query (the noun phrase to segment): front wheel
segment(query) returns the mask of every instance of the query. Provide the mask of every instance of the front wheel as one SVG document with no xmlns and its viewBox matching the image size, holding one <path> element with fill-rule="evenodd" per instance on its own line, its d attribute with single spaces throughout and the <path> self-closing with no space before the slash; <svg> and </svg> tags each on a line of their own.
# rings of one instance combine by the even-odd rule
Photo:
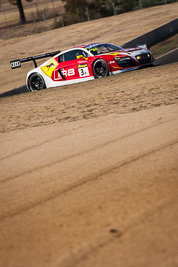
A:
<svg viewBox="0 0 178 267">
<path fill-rule="evenodd" d="M 42 89 L 45 89 L 46 87 L 45 82 L 42 76 L 38 73 L 34 73 L 29 77 L 28 82 L 28 89 L 31 91 L 38 91 Z"/>
<path fill-rule="evenodd" d="M 105 60 L 101 59 L 98 59 L 94 62 L 93 67 L 93 73 L 95 78 L 99 78 L 108 76 L 109 71 L 108 66 Z"/>
</svg>

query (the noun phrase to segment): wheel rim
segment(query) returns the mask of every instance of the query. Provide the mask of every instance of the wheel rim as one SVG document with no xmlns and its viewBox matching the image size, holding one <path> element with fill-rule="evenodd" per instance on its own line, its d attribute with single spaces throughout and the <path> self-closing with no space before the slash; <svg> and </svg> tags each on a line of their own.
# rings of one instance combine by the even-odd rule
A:
<svg viewBox="0 0 178 267">
<path fill-rule="evenodd" d="M 106 62 L 101 61 L 97 61 L 99 62 L 96 62 L 95 68 L 95 72 L 98 77 L 102 77 L 107 76 L 107 67 L 105 63 Z"/>
<path fill-rule="evenodd" d="M 40 78 L 42 77 L 40 77 L 36 75 L 37 76 L 32 77 L 31 82 L 31 86 L 32 90 L 39 90 L 43 89 L 43 80 Z"/>
</svg>

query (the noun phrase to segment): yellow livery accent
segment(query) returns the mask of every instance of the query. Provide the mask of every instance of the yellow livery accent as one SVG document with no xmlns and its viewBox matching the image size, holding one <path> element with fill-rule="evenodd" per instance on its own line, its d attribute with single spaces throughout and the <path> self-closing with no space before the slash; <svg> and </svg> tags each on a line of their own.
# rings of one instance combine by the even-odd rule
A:
<svg viewBox="0 0 178 267">
<path fill-rule="evenodd" d="M 87 58 L 82 55 L 78 55 L 77 58 L 77 59 L 81 59 L 88 60 L 88 58 Z"/>
<path fill-rule="evenodd" d="M 55 70 L 58 64 L 58 63 L 54 58 L 50 60 L 47 65 L 43 66 L 41 69 L 45 74 L 51 78 L 52 76 L 53 71 Z"/>
<path fill-rule="evenodd" d="M 121 52 L 114 52 L 116 53 L 111 52 L 107 54 L 115 56 L 119 54 Z"/>
<path fill-rule="evenodd" d="M 124 69 L 122 67 L 112 66 L 111 65 L 112 68 L 117 69 Z"/>
<path fill-rule="evenodd" d="M 89 66 L 86 64 L 82 64 L 77 66 L 79 67 L 77 68 L 83 68 Z"/>
</svg>

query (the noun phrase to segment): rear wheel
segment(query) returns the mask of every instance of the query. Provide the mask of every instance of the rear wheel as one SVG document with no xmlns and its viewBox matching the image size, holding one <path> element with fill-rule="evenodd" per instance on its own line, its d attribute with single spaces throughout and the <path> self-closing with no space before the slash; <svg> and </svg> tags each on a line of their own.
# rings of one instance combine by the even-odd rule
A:
<svg viewBox="0 0 178 267">
<path fill-rule="evenodd" d="M 93 73 L 95 78 L 99 78 L 108 76 L 109 71 L 108 66 L 105 60 L 101 59 L 98 59 L 94 62 L 93 67 Z"/>
<path fill-rule="evenodd" d="M 46 88 L 45 82 L 42 76 L 38 73 L 34 73 L 29 77 L 28 82 L 28 87 L 30 91 L 38 91 Z"/>
</svg>

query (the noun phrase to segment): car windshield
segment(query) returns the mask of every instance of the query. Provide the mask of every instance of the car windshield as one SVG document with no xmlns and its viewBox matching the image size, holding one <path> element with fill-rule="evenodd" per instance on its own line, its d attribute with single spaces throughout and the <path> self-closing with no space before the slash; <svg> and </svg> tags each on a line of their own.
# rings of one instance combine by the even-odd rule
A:
<svg viewBox="0 0 178 267">
<path fill-rule="evenodd" d="M 96 44 L 86 47 L 93 55 L 98 55 L 107 53 L 115 51 L 122 50 L 122 48 L 111 44 L 97 44 L 95 45 Z"/>
</svg>

